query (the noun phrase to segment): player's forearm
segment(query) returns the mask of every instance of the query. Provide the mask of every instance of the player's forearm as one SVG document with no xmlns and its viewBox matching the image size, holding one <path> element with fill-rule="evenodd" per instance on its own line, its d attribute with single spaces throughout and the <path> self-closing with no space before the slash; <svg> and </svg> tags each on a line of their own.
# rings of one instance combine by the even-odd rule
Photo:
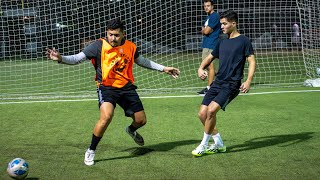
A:
<svg viewBox="0 0 320 180">
<path fill-rule="evenodd" d="M 72 64 L 77 64 L 87 59 L 86 58 L 86 57 L 84 53 L 82 52 L 79 53 L 74 55 L 65 56 L 61 56 L 61 61 L 59 61 L 64 63 L 74 65 Z"/>
<path fill-rule="evenodd" d="M 256 62 L 254 58 L 255 57 L 251 57 L 251 59 L 248 59 L 249 64 L 248 69 L 248 76 L 246 81 L 250 83 L 252 82 L 256 67 Z"/>
<path fill-rule="evenodd" d="M 201 63 L 199 68 L 203 69 L 203 70 L 207 68 L 214 59 L 215 58 L 211 55 L 213 54 L 209 54 Z"/>
<path fill-rule="evenodd" d="M 202 29 L 202 34 L 204 35 L 208 35 L 212 33 L 214 31 L 209 27 L 208 26 Z"/>
<path fill-rule="evenodd" d="M 144 58 L 141 54 L 136 60 L 135 58 L 135 63 L 142 67 L 154 70 L 163 71 L 165 67 L 166 66 L 161 65 L 150 60 L 146 58 Z"/>
</svg>

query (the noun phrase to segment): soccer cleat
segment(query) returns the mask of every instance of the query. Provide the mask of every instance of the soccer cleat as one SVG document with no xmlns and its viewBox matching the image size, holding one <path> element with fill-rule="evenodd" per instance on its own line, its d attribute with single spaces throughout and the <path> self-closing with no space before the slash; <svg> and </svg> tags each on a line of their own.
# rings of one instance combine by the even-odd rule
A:
<svg viewBox="0 0 320 180">
<path fill-rule="evenodd" d="M 200 144 L 199 146 L 192 151 L 192 155 L 199 157 L 205 154 L 207 147 L 206 145 L 202 145 Z"/>
<path fill-rule="evenodd" d="M 142 136 L 136 131 L 133 131 L 135 132 L 130 131 L 129 127 L 126 127 L 125 131 L 129 134 L 138 145 L 143 146 L 144 144 L 144 140 Z"/>
<path fill-rule="evenodd" d="M 200 95 L 205 95 L 206 94 L 208 90 L 206 86 L 205 88 L 198 92 L 196 92 Z"/>
<path fill-rule="evenodd" d="M 221 153 L 226 152 L 226 146 L 222 145 L 213 144 L 208 148 L 207 148 L 205 153 L 208 154 Z"/>
<path fill-rule="evenodd" d="M 85 152 L 85 156 L 84 163 L 89 166 L 94 165 L 94 161 L 95 151 L 93 150 L 87 149 L 86 154 Z"/>
</svg>

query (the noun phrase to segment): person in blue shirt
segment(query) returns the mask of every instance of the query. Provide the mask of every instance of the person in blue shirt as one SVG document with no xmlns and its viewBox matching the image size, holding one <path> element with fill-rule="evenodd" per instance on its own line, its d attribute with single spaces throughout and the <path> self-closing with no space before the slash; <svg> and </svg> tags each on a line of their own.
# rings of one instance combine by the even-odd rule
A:
<svg viewBox="0 0 320 180">
<path fill-rule="evenodd" d="M 214 11 L 214 5 L 212 0 L 204 0 L 203 2 L 205 11 L 208 15 L 205 20 L 202 28 L 201 32 L 203 36 L 202 49 L 202 60 L 208 56 L 212 51 L 215 47 L 219 38 L 220 32 L 221 32 L 220 27 L 220 20 L 219 15 L 218 13 Z M 209 63 L 211 64 L 207 67 L 208 73 L 209 73 L 207 86 L 205 88 L 198 92 L 199 95 L 204 95 L 208 90 L 215 77 L 215 73 L 217 72 L 218 68 L 218 61 L 213 62 L 215 63 Z"/>
<path fill-rule="evenodd" d="M 238 22 L 238 17 L 237 13 L 231 10 L 228 10 L 220 14 L 220 20 L 222 32 L 228 36 L 228 38 L 219 40 L 214 50 L 202 62 L 198 70 L 198 77 L 203 80 L 207 79 L 208 74 L 205 69 L 215 58 L 219 58 L 219 70 L 214 81 L 205 95 L 199 110 L 198 115 L 204 127 L 204 133 L 203 138 L 199 146 L 192 151 L 193 156 L 201 156 L 204 154 L 211 154 L 219 152 L 225 152 L 226 148 L 216 127 L 217 118 L 216 115 L 220 109 L 225 110 L 226 106 L 241 92 L 246 93 L 249 91 L 256 67 L 256 63 L 254 55 L 254 51 L 250 39 L 239 33 L 237 28 Z M 246 61 L 248 62 L 248 74 L 246 80 L 242 83 L 244 69 Z M 214 143 L 209 146 L 209 141 L 211 137 L 214 139 Z"/>
</svg>

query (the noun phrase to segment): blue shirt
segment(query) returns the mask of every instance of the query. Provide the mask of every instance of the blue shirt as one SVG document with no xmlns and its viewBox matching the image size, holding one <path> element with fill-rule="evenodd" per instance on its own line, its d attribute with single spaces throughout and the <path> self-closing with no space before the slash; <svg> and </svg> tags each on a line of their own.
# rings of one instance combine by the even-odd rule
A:
<svg viewBox="0 0 320 180">
<path fill-rule="evenodd" d="M 204 27 L 209 26 L 213 31 L 208 35 L 204 35 L 203 37 L 202 48 L 205 48 L 214 49 L 216 45 L 219 38 L 220 32 L 221 31 L 220 28 L 221 28 L 220 23 L 220 18 L 218 13 L 217 12 L 213 12 L 213 13 L 207 16 L 205 21 L 204 22 Z"/>
<path fill-rule="evenodd" d="M 223 39 L 218 42 L 216 47 L 211 53 L 215 58 L 219 58 L 219 70 L 216 77 L 216 80 L 227 81 L 238 81 L 242 79 L 243 77 L 244 68 L 246 60 L 247 57 L 254 54 L 254 51 L 252 45 L 250 41 L 246 36 L 242 35 L 239 36 L 234 38 L 228 39 Z"/>
</svg>

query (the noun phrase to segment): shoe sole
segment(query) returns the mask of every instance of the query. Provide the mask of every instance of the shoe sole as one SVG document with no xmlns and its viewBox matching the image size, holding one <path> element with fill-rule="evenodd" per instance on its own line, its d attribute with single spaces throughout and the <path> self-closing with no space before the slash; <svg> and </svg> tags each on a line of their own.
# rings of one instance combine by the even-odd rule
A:
<svg viewBox="0 0 320 180">
<path fill-rule="evenodd" d="M 140 146 L 144 146 L 144 143 L 139 143 L 135 141 L 136 144 Z"/>
<path fill-rule="evenodd" d="M 92 162 L 84 161 L 85 165 L 90 166 L 94 165 L 94 161 Z"/>
</svg>

